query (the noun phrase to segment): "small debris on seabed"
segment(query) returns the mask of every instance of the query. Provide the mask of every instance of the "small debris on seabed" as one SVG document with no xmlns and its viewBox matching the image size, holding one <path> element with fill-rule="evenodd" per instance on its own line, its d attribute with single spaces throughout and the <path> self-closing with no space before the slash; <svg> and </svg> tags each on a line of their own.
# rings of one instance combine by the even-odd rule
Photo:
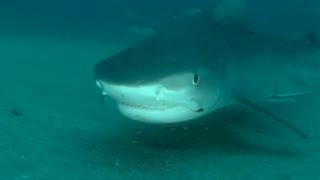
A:
<svg viewBox="0 0 320 180">
<path fill-rule="evenodd" d="M 288 170 L 285 174 L 285 179 L 288 180 L 295 180 L 296 178 L 290 170 Z"/>
<path fill-rule="evenodd" d="M 137 141 L 133 140 L 131 140 L 130 143 L 133 144 L 137 144 Z"/>
<path fill-rule="evenodd" d="M 142 133 L 142 131 L 137 131 L 136 130 L 135 135 L 141 135 Z"/>
<path fill-rule="evenodd" d="M 11 111 L 11 115 L 12 114 L 17 117 L 19 117 L 23 115 L 23 111 L 22 108 L 18 107 L 15 107 L 17 108 L 13 108 Z"/>
<path fill-rule="evenodd" d="M 21 178 L 28 179 L 32 176 L 25 175 L 21 175 L 20 174 Z"/>
<path fill-rule="evenodd" d="M 316 145 L 314 145 L 315 150 L 316 152 L 320 152 L 320 146 Z"/>
<path fill-rule="evenodd" d="M 115 163 L 116 166 L 120 166 L 120 160 L 116 160 Z"/>
</svg>

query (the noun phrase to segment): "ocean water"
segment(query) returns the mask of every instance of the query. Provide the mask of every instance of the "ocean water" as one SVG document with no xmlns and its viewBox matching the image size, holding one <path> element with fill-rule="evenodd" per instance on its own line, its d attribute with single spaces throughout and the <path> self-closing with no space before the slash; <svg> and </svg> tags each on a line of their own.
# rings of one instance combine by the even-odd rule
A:
<svg viewBox="0 0 320 180">
<path fill-rule="evenodd" d="M 194 8 L 207 8 L 215 3 L 209 0 L 187 1 L 105 0 L 82 0 L 78 1 L 64 0 L 29 0 L 0 1 L 0 80 L 1 84 L 0 95 L 0 179 L 247 179 L 277 179 L 282 180 L 306 179 L 315 180 L 320 179 L 320 95 L 316 95 L 289 106 L 279 106 L 276 111 L 309 135 L 309 140 L 304 140 L 277 123 L 267 118 L 262 118 L 245 108 L 215 113 L 213 117 L 216 121 L 206 118 L 200 120 L 172 125 L 153 125 L 130 120 L 121 115 L 112 101 L 107 101 L 104 105 L 99 101 L 100 93 L 94 82 L 93 68 L 96 63 L 134 44 L 153 32 L 153 28 Z M 301 37 L 310 32 L 320 33 L 320 3 L 316 1 L 265 1 L 249 1 L 248 20 L 255 29 L 292 37 Z"/>
</svg>

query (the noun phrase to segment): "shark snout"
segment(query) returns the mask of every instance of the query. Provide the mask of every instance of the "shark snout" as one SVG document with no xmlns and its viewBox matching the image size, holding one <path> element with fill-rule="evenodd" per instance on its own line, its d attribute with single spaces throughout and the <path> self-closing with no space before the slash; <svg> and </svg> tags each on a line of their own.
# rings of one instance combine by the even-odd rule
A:
<svg viewBox="0 0 320 180">
<path fill-rule="evenodd" d="M 149 108 L 153 108 L 170 107 L 175 105 L 167 103 L 163 100 L 163 96 L 160 92 L 161 92 L 157 86 L 134 86 L 116 85 L 108 83 L 101 81 L 96 81 L 97 86 L 99 87 L 102 93 L 101 101 L 102 100 L 104 100 L 106 96 L 112 99 L 117 103 L 121 105 L 127 105 L 132 107 Z"/>
</svg>

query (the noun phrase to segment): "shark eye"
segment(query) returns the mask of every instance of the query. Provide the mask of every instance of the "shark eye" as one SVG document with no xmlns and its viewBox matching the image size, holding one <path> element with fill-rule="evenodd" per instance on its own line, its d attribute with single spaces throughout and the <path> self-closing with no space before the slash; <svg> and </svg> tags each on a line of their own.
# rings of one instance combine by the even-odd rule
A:
<svg viewBox="0 0 320 180">
<path fill-rule="evenodd" d="M 199 79 L 200 79 L 198 74 L 194 74 L 192 83 L 194 84 L 192 85 L 197 85 L 199 81 Z"/>
</svg>

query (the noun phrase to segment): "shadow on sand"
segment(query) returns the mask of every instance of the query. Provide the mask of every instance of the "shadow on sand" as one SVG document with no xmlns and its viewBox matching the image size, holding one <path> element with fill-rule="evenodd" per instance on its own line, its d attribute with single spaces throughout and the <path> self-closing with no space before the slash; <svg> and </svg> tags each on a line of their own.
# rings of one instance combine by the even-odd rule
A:
<svg viewBox="0 0 320 180">
<path fill-rule="evenodd" d="M 242 108 L 228 108 L 200 120 L 176 124 L 157 125 L 141 123 L 130 120 L 122 132 L 116 136 L 105 134 L 79 134 L 75 133 L 76 136 L 87 136 L 82 141 L 78 149 L 83 160 L 87 162 L 121 170 L 127 172 L 140 170 L 144 172 L 162 169 L 169 169 L 191 163 L 197 158 L 205 158 L 208 164 L 212 163 L 211 161 L 217 158 L 235 156 L 275 156 L 281 158 L 294 158 L 301 155 L 298 149 L 293 149 L 286 139 L 293 137 L 283 134 L 287 133 L 281 125 L 260 116 Z"/>
</svg>

